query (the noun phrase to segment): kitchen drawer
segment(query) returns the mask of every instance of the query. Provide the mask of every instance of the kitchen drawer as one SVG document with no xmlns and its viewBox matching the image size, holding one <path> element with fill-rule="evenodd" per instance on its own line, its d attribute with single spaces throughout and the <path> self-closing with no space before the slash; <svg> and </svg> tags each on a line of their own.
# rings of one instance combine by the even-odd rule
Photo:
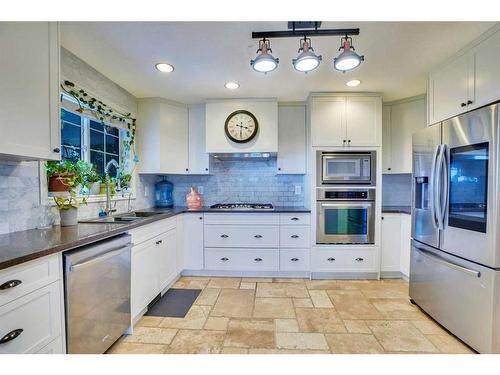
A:
<svg viewBox="0 0 500 375">
<path fill-rule="evenodd" d="M 24 295 L 60 279 L 60 256 L 56 254 L 38 259 L 0 271 L 0 285 L 6 285 L 6 289 L 0 291 L 0 307 Z M 13 287 L 7 287 L 9 282 Z"/>
<path fill-rule="evenodd" d="M 310 271 L 310 253 L 309 249 L 280 249 L 280 271 Z"/>
<path fill-rule="evenodd" d="M 141 244 L 141 243 L 153 238 L 176 227 L 177 221 L 176 217 L 173 217 L 162 220 L 133 229 L 128 232 L 132 237 L 132 243 L 135 245 Z"/>
<path fill-rule="evenodd" d="M 316 248 L 312 250 L 312 271 L 317 272 L 360 272 L 377 271 L 376 262 L 377 256 L 376 258 L 377 252 L 376 248 L 368 249 L 331 249 L 333 250 Z"/>
<path fill-rule="evenodd" d="M 206 247 L 246 247 L 279 248 L 279 226 L 275 225 L 204 225 L 204 241 Z"/>
<path fill-rule="evenodd" d="M 58 336 L 57 338 L 37 352 L 37 354 L 65 354 L 65 349 L 63 343 L 62 336 Z"/>
<path fill-rule="evenodd" d="M 253 224 L 260 225 L 279 225 L 279 214 L 271 213 L 235 213 L 225 212 L 223 213 L 206 213 L 204 216 L 205 220 L 205 224 L 217 224 L 240 225 L 249 225 Z"/>
<path fill-rule="evenodd" d="M 308 213 L 281 213 L 280 216 L 280 224 L 283 225 L 310 225 L 310 214 Z"/>
<path fill-rule="evenodd" d="M 310 226 L 289 225 L 285 225 L 280 227 L 280 247 L 285 248 L 306 248 L 310 246 Z"/>
<path fill-rule="evenodd" d="M 227 249 L 205 248 L 205 269 L 210 270 L 223 270 L 246 271 L 279 271 L 279 249 Z"/>
<path fill-rule="evenodd" d="M 40 350 L 52 341 L 62 334 L 62 323 L 60 285 L 59 282 L 55 282 L 20 298 L 10 303 L 0 307 L 0 337 L 3 337 L 7 334 L 17 329 L 23 330 L 19 336 L 8 342 L 0 345 L 0 354 L 35 353 Z"/>
</svg>

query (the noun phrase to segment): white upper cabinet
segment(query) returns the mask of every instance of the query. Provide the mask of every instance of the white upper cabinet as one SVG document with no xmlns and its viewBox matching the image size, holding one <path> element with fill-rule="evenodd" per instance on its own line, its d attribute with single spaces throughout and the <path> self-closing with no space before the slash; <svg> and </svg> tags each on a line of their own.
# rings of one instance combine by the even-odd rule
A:
<svg viewBox="0 0 500 375">
<path fill-rule="evenodd" d="M 429 109 L 428 124 L 430 125 L 465 112 L 500 100 L 500 66 L 498 62 L 500 58 L 500 27 L 496 26 L 495 30 L 491 30 L 463 49 L 454 59 L 432 72 L 429 77 L 428 88 Z"/>
<path fill-rule="evenodd" d="M 366 94 L 346 94 L 319 96 L 313 94 L 309 101 L 310 115 L 310 122 L 312 146 L 339 146 L 343 147 L 358 146 L 380 146 L 382 135 L 382 104 L 380 95 Z"/>
<path fill-rule="evenodd" d="M 188 173 L 200 175 L 209 173 L 209 156 L 207 152 L 205 152 L 206 135 L 205 118 L 206 115 L 205 110 L 205 104 L 203 103 L 189 106 L 189 140 L 188 144 L 189 154 L 189 160 Z"/>
<path fill-rule="evenodd" d="M 500 31 L 498 31 L 476 47 L 473 51 L 474 59 L 474 97 L 469 99 L 473 102 L 470 105 L 471 109 L 480 107 L 499 100 L 500 98 Z"/>
<path fill-rule="evenodd" d="M 60 159 L 59 69 L 59 28 L 57 23 L 50 22 L 1 22 L 0 27 L 0 154 L 8 158 L 23 160 L 52 159 L 56 160 Z"/>
<path fill-rule="evenodd" d="M 431 74 L 429 80 L 429 123 L 433 124 L 458 114 L 467 110 L 468 95 L 470 90 L 469 85 L 470 81 L 469 76 L 470 54 L 465 54 L 458 57 L 444 67 Z"/>
<path fill-rule="evenodd" d="M 346 137 L 348 146 L 380 146 L 381 142 L 382 102 L 380 97 L 370 96 L 371 97 L 354 96 L 346 98 Z"/>
<path fill-rule="evenodd" d="M 149 98 L 139 100 L 137 134 L 140 159 L 140 173 L 179 174 L 185 174 L 189 171 L 188 162 L 188 111 L 187 106 L 176 103 L 170 102 L 160 98 Z"/>
<path fill-rule="evenodd" d="M 382 161 L 383 173 L 412 173 L 412 134 L 420 129 L 425 128 L 426 124 L 426 105 L 424 96 L 419 96 L 385 104 L 383 111 L 384 134 L 383 135 L 383 157 Z"/>
<path fill-rule="evenodd" d="M 212 100 L 206 102 L 206 152 L 211 153 L 228 153 L 251 152 L 267 152 L 274 153 L 278 152 L 278 107 L 277 100 L 273 98 L 271 99 L 246 99 Z M 254 115 L 258 123 L 258 133 L 251 141 L 244 143 L 235 143 L 228 138 L 225 133 L 225 122 L 229 115 L 238 110 L 246 110 Z"/>
<path fill-rule="evenodd" d="M 345 120 L 345 97 L 317 97 L 311 99 L 310 107 L 311 115 L 310 113 L 312 146 L 342 146 L 345 142 L 346 125 Z"/>
<path fill-rule="evenodd" d="M 306 132 L 305 123 L 306 119 L 305 104 L 288 104 L 286 105 L 279 105 L 278 110 L 278 141 L 277 174 L 306 174 Z"/>
</svg>

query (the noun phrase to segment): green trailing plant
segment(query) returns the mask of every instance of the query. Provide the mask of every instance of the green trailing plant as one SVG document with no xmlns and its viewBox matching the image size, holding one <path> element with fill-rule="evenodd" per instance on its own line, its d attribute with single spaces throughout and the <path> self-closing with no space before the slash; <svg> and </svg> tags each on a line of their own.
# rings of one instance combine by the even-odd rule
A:
<svg viewBox="0 0 500 375">
<path fill-rule="evenodd" d="M 46 164 L 47 177 L 51 177 L 57 175 L 62 176 L 66 176 L 75 175 L 77 172 L 77 166 L 69 160 L 65 160 L 61 161 L 48 161 Z"/>
<path fill-rule="evenodd" d="M 99 182 L 101 178 L 97 171 L 96 167 L 93 164 L 80 160 L 76 162 L 76 166 L 78 177 L 76 182 L 80 182 L 84 187 L 89 188 L 91 184 L 96 183 L 94 182 Z"/>
<path fill-rule="evenodd" d="M 120 183 L 120 187 L 123 189 L 130 187 L 131 179 L 132 179 L 132 175 L 127 173 L 120 173 L 119 178 Z"/>
<path fill-rule="evenodd" d="M 131 117 L 131 113 L 121 113 L 116 110 L 114 110 L 108 105 L 92 96 L 83 89 L 78 87 L 71 81 L 66 80 L 61 84 L 61 88 L 78 102 L 79 107 L 78 112 L 82 113 L 86 111 L 92 113 L 103 125 L 107 125 L 113 121 L 117 121 L 124 124 L 127 129 L 127 142 L 130 148 L 134 148 L 136 131 L 136 118 Z"/>
<path fill-rule="evenodd" d="M 72 190 L 69 191 L 69 196 L 67 196 L 53 197 L 56 204 L 59 210 L 66 210 L 71 209 L 73 208 L 78 209 L 81 204 L 87 204 L 87 199 L 85 198 L 86 197 L 80 198 L 76 196 L 76 192 Z"/>
</svg>

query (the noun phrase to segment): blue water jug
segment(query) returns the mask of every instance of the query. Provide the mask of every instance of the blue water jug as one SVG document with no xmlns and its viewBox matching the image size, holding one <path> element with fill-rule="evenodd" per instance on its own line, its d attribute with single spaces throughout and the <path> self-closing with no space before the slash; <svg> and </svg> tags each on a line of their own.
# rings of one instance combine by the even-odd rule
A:
<svg viewBox="0 0 500 375">
<path fill-rule="evenodd" d="M 174 203 L 173 196 L 173 184 L 165 179 L 160 181 L 155 184 L 155 206 L 162 208 L 169 208 L 173 207 Z"/>
</svg>

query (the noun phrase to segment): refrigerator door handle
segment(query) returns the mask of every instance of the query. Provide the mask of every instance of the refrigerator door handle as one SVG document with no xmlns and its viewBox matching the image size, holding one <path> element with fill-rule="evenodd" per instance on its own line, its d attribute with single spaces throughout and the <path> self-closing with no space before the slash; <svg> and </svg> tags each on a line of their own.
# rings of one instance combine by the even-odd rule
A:
<svg viewBox="0 0 500 375">
<path fill-rule="evenodd" d="M 414 248 L 420 252 L 423 255 L 434 260 L 435 261 L 454 269 L 460 271 L 474 277 L 480 278 L 481 274 L 479 271 L 473 270 L 451 262 L 444 258 L 432 252 L 422 248 L 413 244 Z"/>
<path fill-rule="evenodd" d="M 434 228 L 438 228 L 438 224 L 436 210 L 436 200 L 437 194 L 436 173 L 437 161 L 439 154 L 440 149 L 440 145 L 437 145 L 433 155 L 432 163 L 430 180 L 432 184 L 432 190 L 431 192 L 432 196 L 430 200 L 430 207 L 432 219 L 432 223 Z"/>
<path fill-rule="evenodd" d="M 438 145 L 438 152 L 436 165 L 435 178 L 435 191 L 436 193 L 433 200 L 437 224 L 436 228 L 440 230 L 444 230 L 443 223 L 443 214 L 442 205 L 443 185 L 442 186 L 443 179 L 443 161 L 442 163 L 443 155 L 443 151 L 444 145 Z"/>
<path fill-rule="evenodd" d="M 440 159 L 441 167 L 441 176 L 443 185 L 442 186 L 440 192 L 440 229 L 444 229 L 446 213 L 448 202 L 448 193 L 449 195 L 448 188 L 449 188 L 448 181 L 448 172 L 447 151 L 447 147 L 444 143 L 441 148 L 441 155 Z"/>
</svg>

